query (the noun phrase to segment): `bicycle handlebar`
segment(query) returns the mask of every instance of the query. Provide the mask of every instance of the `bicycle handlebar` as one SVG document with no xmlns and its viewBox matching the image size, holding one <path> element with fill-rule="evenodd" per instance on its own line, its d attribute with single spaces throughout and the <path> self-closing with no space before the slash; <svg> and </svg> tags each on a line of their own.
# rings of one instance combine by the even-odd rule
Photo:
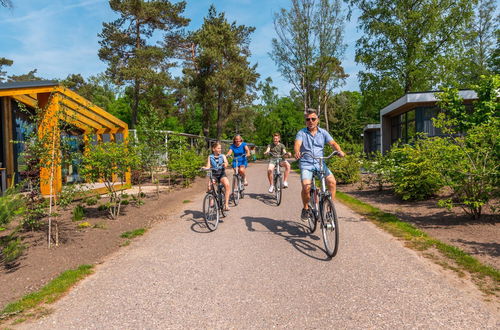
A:
<svg viewBox="0 0 500 330">
<path fill-rule="evenodd" d="M 307 152 L 301 153 L 301 157 L 300 157 L 301 159 L 303 155 L 309 155 L 314 159 L 319 160 L 324 159 L 328 159 L 336 155 L 340 154 L 340 152 L 336 150 L 334 150 L 330 155 L 321 157 L 315 157 L 311 152 Z"/>
</svg>

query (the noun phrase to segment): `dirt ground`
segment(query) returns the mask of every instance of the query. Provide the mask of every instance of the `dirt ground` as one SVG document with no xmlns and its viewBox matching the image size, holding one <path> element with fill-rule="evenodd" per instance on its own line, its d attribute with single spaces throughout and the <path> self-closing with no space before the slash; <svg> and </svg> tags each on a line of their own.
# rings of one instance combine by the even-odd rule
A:
<svg viewBox="0 0 500 330">
<path fill-rule="evenodd" d="M 198 178 L 189 188 L 183 189 L 176 187 L 161 192 L 158 200 L 153 186 L 144 199 L 145 204 L 139 207 L 131 205 L 124 206 L 122 214 L 117 220 L 111 220 L 106 217 L 106 211 L 98 211 L 97 206 L 86 206 L 86 216 L 84 220 L 89 222 L 92 226 L 97 225 L 95 228 L 77 229 L 78 222 L 71 222 L 71 211 L 74 206 L 65 211 L 60 212 L 59 222 L 59 246 L 47 249 L 47 235 L 45 231 L 27 232 L 21 234 L 22 240 L 28 247 L 14 265 L 8 268 L 2 265 L 0 269 L 0 306 L 1 310 L 8 303 L 16 300 L 26 294 L 39 289 L 62 272 L 86 264 L 99 264 L 125 244 L 127 239 L 119 237 L 122 233 L 135 229 L 151 227 L 154 223 L 166 220 L 169 215 L 179 211 L 195 194 L 205 189 L 205 178 Z M 0 237 L 6 233 L 0 233 Z"/>
<path fill-rule="evenodd" d="M 393 194 L 387 186 L 381 192 L 375 187 L 357 184 L 350 185 L 339 185 L 337 190 L 347 193 L 360 200 L 387 212 L 397 215 L 400 219 L 411 223 L 435 238 L 445 243 L 458 247 L 484 263 L 500 269 L 500 217 L 493 215 L 488 207 L 484 208 L 484 215 L 478 220 L 472 220 L 459 208 L 455 208 L 450 211 L 437 206 L 438 198 L 415 202 L 403 201 Z"/>
</svg>

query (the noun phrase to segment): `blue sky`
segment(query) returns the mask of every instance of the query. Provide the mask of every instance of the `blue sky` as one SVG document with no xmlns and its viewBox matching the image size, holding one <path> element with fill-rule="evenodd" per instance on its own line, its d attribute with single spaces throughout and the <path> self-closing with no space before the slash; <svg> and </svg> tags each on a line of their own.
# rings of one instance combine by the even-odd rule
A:
<svg viewBox="0 0 500 330">
<path fill-rule="evenodd" d="M 71 73 L 79 73 L 86 77 L 103 72 L 106 68 L 106 64 L 98 59 L 97 54 L 99 47 L 97 34 L 101 32 L 103 22 L 110 22 L 118 17 L 110 8 L 107 0 L 13 0 L 14 9 L 0 8 L 0 56 L 14 60 L 14 66 L 6 68 L 8 74 L 22 74 L 36 68 L 39 76 L 46 78 L 64 78 Z M 279 95 L 287 95 L 291 86 L 281 78 L 274 63 L 268 55 L 271 49 L 271 40 L 275 35 L 273 23 L 273 14 L 281 8 L 288 8 L 290 0 L 216 0 L 212 1 L 188 0 L 184 16 L 192 19 L 188 29 L 194 30 L 200 27 L 211 3 L 214 3 L 219 12 L 223 11 L 230 22 L 235 21 L 239 24 L 256 27 L 251 40 L 252 64 L 258 63 L 258 71 L 263 79 L 270 76 L 279 90 Z M 345 70 L 350 76 L 342 90 L 358 90 L 357 73 L 360 68 L 354 61 L 354 45 L 359 35 L 356 30 L 356 21 L 347 22 L 345 40 L 348 46 L 343 62 Z"/>
</svg>

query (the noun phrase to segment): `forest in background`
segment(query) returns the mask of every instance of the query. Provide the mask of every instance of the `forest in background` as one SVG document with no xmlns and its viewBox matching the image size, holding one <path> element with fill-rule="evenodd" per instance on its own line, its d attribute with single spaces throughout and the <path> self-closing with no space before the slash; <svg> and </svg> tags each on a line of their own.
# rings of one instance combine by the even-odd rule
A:
<svg viewBox="0 0 500 330">
<path fill-rule="evenodd" d="M 251 63 L 249 45 L 255 28 L 228 21 L 224 13 L 211 6 L 201 27 L 196 31 L 189 30 L 190 18 L 183 16 L 187 1 L 173 2 L 165 0 L 109 0 L 109 6 L 120 16 L 117 20 L 103 23 L 100 39 L 99 58 L 108 65 L 105 72 L 87 78 L 76 72 L 65 77 L 39 77 L 36 69 L 22 75 L 7 75 L 8 67 L 16 64 L 11 60 L 0 56 L 0 82 L 55 79 L 134 127 L 141 122 L 155 118 L 156 128 L 200 135 L 221 139 L 231 138 L 237 132 L 247 140 L 261 146 L 269 143 L 273 132 L 281 133 L 283 142 L 290 146 L 297 130 L 303 126 L 302 112 L 307 106 L 319 109 L 323 127 L 329 129 L 338 141 L 360 144 L 362 129 L 366 124 L 379 122 L 379 110 L 407 92 L 434 90 L 444 87 L 469 88 L 477 83 L 480 75 L 499 74 L 499 33 L 496 2 L 491 0 L 392 1 L 374 0 L 290 0 L 290 6 L 275 13 L 274 19 L 276 38 L 272 39 L 271 56 L 282 75 L 293 87 L 288 96 L 279 96 L 271 78 L 258 76 L 256 63 Z M 345 24 L 354 9 L 359 10 L 358 27 L 364 34 L 356 42 L 356 62 L 365 67 L 358 75 L 360 91 L 340 91 L 347 76 L 342 66 L 345 50 Z M 173 67 L 182 67 L 181 76 L 172 76 Z M 0 4 L 7 7 L 15 5 L 15 1 L 2 0 Z"/>
</svg>

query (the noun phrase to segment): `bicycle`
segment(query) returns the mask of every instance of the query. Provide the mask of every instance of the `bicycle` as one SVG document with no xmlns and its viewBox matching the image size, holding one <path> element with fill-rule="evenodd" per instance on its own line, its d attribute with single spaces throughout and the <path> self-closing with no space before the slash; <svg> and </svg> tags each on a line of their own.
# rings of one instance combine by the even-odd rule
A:
<svg viewBox="0 0 500 330">
<path fill-rule="evenodd" d="M 273 177 L 274 193 L 276 201 L 276 205 L 279 206 L 281 202 L 282 198 L 283 180 L 283 175 L 281 171 L 281 168 L 280 163 L 284 160 L 282 157 L 274 158 L 273 156 L 273 161 L 277 161 L 273 171 Z"/>
<path fill-rule="evenodd" d="M 203 213 L 205 222 L 209 230 L 212 231 L 216 230 L 221 217 L 225 217 L 226 213 L 224 205 L 225 201 L 225 188 L 223 184 L 217 179 L 217 187 L 213 176 L 213 172 L 217 169 L 212 168 L 208 169 L 203 168 L 202 170 L 207 171 L 209 175 L 210 185 L 210 189 L 206 194 L 203 201 Z"/>
<path fill-rule="evenodd" d="M 233 176 L 232 186 L 231 201 L 232 199 L 234 206 L 238 205 L 240 198 L 243 199 L 244 197 L 244 185 L 242 177 L 240 173 L 239 172 L 239 168 L 238 161 L 239 157 L 235 157 L 236 162 L 236 166 L 235 173 Z"/>
<path fill-rule="evenodd" d="M 333 151 L 329 156 L 323 157 L 314 157 L 311 153 L 307 152 L 302 154 L 309 154 L 311 157 L 319 162 L 319 170 L 313 172 L 313 176 L 311 184 L 309 207 L 309 215 L 308 220 L 309 228 L 312 234 L 316 230 L 318 219 L 321 223 L 322 234 L 326 252 L 330 258 L 335 256 L 338 252 L 339 232 L 338 220 L 334 204 L 329 191 L 326 187 L 324 160 L 340 153 L 337 151 Z M 320 190 L 316 185 L 316 180 L 320 181 Z"/>
</svg>

